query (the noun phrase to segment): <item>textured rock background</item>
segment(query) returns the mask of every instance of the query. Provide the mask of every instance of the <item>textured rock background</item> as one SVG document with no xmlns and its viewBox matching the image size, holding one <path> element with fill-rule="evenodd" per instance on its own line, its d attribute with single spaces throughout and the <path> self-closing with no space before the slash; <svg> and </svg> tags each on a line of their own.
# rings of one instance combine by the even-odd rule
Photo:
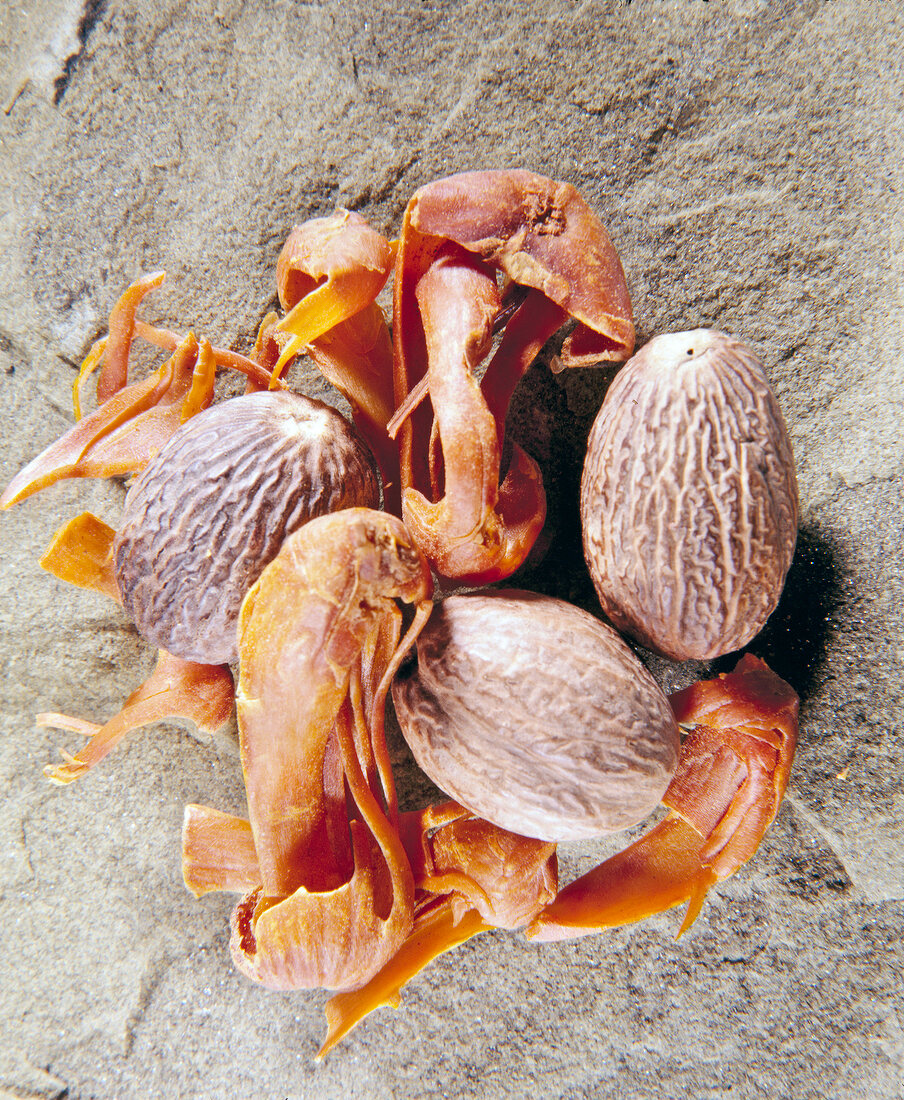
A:
<svg viewBox="0 0 904 1100">
<path fill-rule="evenodd" d="M 249 985 L 228 963 L 228 897 L 194 902 L 181 885 L 178 836 L 183 804 L 196 800 L 239 811 L 243 800 L 233 734 L 205 742 L 173 725 L 138 734 L 74 788 L 50 788 L 40 774 L 68 735 L 34 730 L 33 713 L 52 708 L 88 717 L 110 716 L 149 670 L 154 656 L 118 611 L 41 573 L 36 560 L 61 521 L 87 508 L 116 524 L 122 485 L 67 482 L 2 516 L 2 803 L 0 810 L 0 1095 L 36 1097 L 592 1097 L 894 1098 L 904 1093 L 902 616 L 904 337 L 904 19 L 897 4 L 855 0 L 673 0 L 294 4 L 293 0 L 138 3 L 134 0 L 26 0 L 0 13 L 0 375 L 3 482 L 69 424 L 73 372 L 119 293 L 138 273 L 164 267 L 169 279 L 145 314 L 244 350 L 274 298 L 273 263 L 292 223 L 346 204 L 391 235 L 412 190 L 432 178 L 462 169 L 521 165 L 574 183 L 603 216 L 626 264 L 641 341 L 659 331 L 713 324 L 747 338 L 761 352 L 788 420 L 799 465 L 803 514 L 800 546 L 783 605 L 753 647 L 803 695 L 801 742 L 788 798 L 756 861 L 713 894 L 696 926 L 677 944 L 678 913 L 574 945 L 539 947 L 501 932 L 470 942 L 411 983 L 400 1010 L 371 1016 L 322 1066 L 315 1066 L 323 994 L 275 994 Z M 609 375 L 588 370 L 554 379 L 539 365 L 516 401 L 516 429 L 546 465 L 553 507 L 549 556 L 524 582 L 594 606 L 575 556 L 576 481 L 581 445 Z M 566 852 L 565 873 L 592 865 L 598 853 L 592 844 Z M 669 684 L 694 674 L 657 664 Z M 406 765 L 409 800 L 425 790 Z"/>
</svg>

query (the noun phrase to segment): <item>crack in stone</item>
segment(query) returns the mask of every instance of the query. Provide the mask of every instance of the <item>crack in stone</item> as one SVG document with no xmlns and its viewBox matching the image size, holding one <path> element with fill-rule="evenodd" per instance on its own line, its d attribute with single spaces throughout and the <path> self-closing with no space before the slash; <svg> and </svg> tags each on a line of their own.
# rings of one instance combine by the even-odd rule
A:
<svg viewBox="0 0 904 1100">
<path fill-rule="evenodd" d="M 781 201 L 794 189 L 794 183 L 790 182 L 778 189 L 768 187 L 752 188 L 737 192 L 704 202 L 692 207 L 685 207 L 655 218 L 657 224 L 672 225 L 694 217 L 711 215 L 722 209 L 732 210 L 737 209 L 743 210 L 769 206 Z"/>
<path fill-rule="evenodd" d="M 13 375 L 18 367 L 27 366 L 28 362 L 27 354 L 14 338 L 4 329 L 0 327 L 0 357 L 8 361 L 2 367 L 4 374 Z"/>
<path fill-rule="evenodd" d="M 50 1066 L 35 1066 L 21 1049 L 0 1053 L 0 1100 L 65 1100 L 70 1094 L 70 1088 L 65 1082 L 50 1072 Z"/>
<path fill-rule="evenodd" d="M 824 825 L 813 812 L 809 810 L 799 798 L 786 791 L 784 798 L 798 815 L 817 833 L 842 868 L 849 881 L 863 891 L 863 886 L 858 877 L 852 871 L 842 854 L 842 842 L 833 832 Z"/>
<path fill-rule="evenodd" d="M 137 1032 L 145 1018 L 158 988 L 175 961 L 169 954 L 164 954 L 161 958 L 149 961 L 140 979 L 137 1002 L 125 1021 L 123 1037 L 123 1051 L 126 1056 L 131 1055 Z"/>
<path fill-rule="evenodd" d="M 107 0 L 85 0 L 82 16 L 80 20 L 77 33 L 79 44 L 78 49 L 66 58 L 61 75 L 54 81 L 54 93 L 53 100 L 54 106 L 59 106 L 70 84 L 76 69 L 85 51 L 88 39 L 105 12 L 107 5 Z"/>
</svg>

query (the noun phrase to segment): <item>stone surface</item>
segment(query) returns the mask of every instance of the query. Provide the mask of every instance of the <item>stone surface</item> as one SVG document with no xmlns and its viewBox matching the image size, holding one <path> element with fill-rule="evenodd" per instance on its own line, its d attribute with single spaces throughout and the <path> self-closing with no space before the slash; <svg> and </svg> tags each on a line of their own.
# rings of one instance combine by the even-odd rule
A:
<svg viewBox="0 0 904 1100">
<path fill-rule="evenodd" d="M 412 982 L 399 1009 L 373 1015 L 319 1067 L 312 1062 L 322 1031 L 322 994 L 277 994 L 251 986 L 230 967 L 227 897 L 194 901 L 181 884 L 178 835 L 183 804 L 197 800 L 240 813 L 243 799 L 234 734 L 202 739 L 175 724 L 138 733 L 73 788 L 49 788 L 40 772 L 74 736 L 34 729 L 34 713 L 50 708 L 94 718 L 110 715 L 150 669 L 154 656 L 114 607 L 41 574 L 36 560 L 61 521 L 86 508 L 115 525 L 124 493 L 120 483 L 61 484 L 3 515 L 0 873 L 0 1094 L 21 1097 L 589 1097 L 898 1098 L 904 1090 L 902 591 L 904 339 L 904 16 L 897 5 L 858 0 L 632 0 L 405 4 L 220 0 L 139 4 L 134 0 L 26 0 L 0 13 L 0 402 L 2 483 L 69 425 L 73 372 L 122 288 L 138 273 L 164 267 L 169 276 L 145 314 L 245 351 L 275 298 L 274 263 L 291 224 L 344 203 L 391 235 L 414 188 L 452 170 L 518 165 L 573 182 L 605 220 L 624 261 L 641 340 L 664 331 L 710 324 L 743 336 L 762 356 L 789 424 L 800 473 L 803 530 L 783 602 L 753 648 L 802 693 L 801 741 L 788 796 L 755 861 L 713 893 L 696 925 L 677 943 L 678 913 L 574 944 L 539 946 L 500 932 L 467 943 Z M 521 582 L 594 608 L 575 532 L 580 448 L 610 374 L 585 370 L 552 378 L 542 363 L 530 372 L 513 408 L 513 429 L 545 466 L 551 501 L 547 556 Z M 414 804 L 430 793 L 396 744 L 406 798 Z M 591 866 L 600 851 L 590 844 L 563 852 L 563 876 Z M 666 685 L 685 683 L 704 669 L 650 662 Z M 328 388 L 303 375 L 312 394 Z"/>
</svg>

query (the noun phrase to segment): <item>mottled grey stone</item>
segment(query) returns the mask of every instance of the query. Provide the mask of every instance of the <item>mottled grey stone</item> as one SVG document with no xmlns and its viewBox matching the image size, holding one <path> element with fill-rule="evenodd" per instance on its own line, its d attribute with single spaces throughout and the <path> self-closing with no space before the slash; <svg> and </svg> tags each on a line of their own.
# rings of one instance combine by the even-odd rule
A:
<svg viewBox="0 0 904 1100">
<path fill-rule="evenodd" d="M 227 897 L 194 901 L 181 884 L 178 835 L 183 804 L 195 800 L 241 813 L 243 797 L 234 732 L 206 739 L 174 723 L 138 733 L 73 788 L 49 788 L 40 769 L 78 739 L 33 727 L 40 709 L 106 718 L 149 671 L 154 657 L 117 608 L 42 574 L 36 561 L 59 524 L 86 509 L 115 525 L 124 494 L 121 483 L 62 484 L 2 515 L 0 814 L 0 1093 L 36 1097 L 379 1097 L 756 1098 L 888 1100 L 904 1094 L 904 886 L 902 546 L 904 525 L 904 15 L 897 4 L 856 0 L 518 0 L 508 3 L 173 0 L 23 0 L 0 13 L 0 483 L 67 427 L 75 369 L 124 286 L 141 272 L 164 268 L 169 280 L 148 302 L 144 315 L 246 351 L 275 296 L 274 261 L 292 224 L 346 204 L 392 235 L 411 191 L 434 177 L 470 168 L 520 166 L 573 182 L 605 220 L 625 263 L 641 342 L 658 332 L 709 325 L 736 333 L 761 354 L 787 419 L 799 466 L 803 529 L 780 608 L 752 647 L 802 694 L 801 742 L 787 798 L 755 861 L 712 893 L 697 924 L 677 943 L 678 913 L 572 944 L 537 946 L 507 933 L 488 934 L 443 957 L 406 989 L 400 1011 L 381 1010 L 316 1067 L 325 994 L 275 994 L 248 984 L 229 964 Z M 551 504 L 545 555 L 521 582 L 596 609 L 575 526 L 581 446 L 612 372 L 582 370 L 553 379 L 542 363 L 530 372 L 513 408 L 512 429 L 545 466 Z M 395 742 L 405 801 L 417 805 L 430 791 Z M 649 662 L 666 685 L 684 684 L 710 667 Z M 563 877 L 593 865 L 602 844 L 563 851 Z M 329 388 L 302 372 L 304 387 L 319 397 Z"/>
</svg>

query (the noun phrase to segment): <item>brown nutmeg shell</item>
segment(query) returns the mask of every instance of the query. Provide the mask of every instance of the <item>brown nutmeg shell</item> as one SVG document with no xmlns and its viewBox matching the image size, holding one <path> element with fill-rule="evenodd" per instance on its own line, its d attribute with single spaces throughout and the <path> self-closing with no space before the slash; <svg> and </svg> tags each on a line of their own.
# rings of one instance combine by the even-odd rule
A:
<svg viewBox="0 0 904 1100">
<path fill-rule="evenodd" d="M 589 614 L 562 601 L 531 593 L 502 590 L 449 597 L 437 606 L 417 642 L 417 667 L 397 677 L 391 690 L 402 731 L 419 765 L 438 786 L 482 819 L 524 836 L 553 841 L 580 839 L 625 829 L 643 819 L 658 805 L 678 764 L 679 732 L 668 701 L 651 676 L 613 630 Z"/>
<path fill-rule="evenodd" d="M 778 603 L 794 552 L 798 520 L 798 496 L 792 449 L 783 417 L 760 364 L 753 352 L 738 340 L 710 329 L 655 337 L 628 362 L 611 385 L 590 434 L 581 487 L 581 510 L 585 556 L 603 609 L 615 626 L 652 650 L 673 659 L 709 659 L 741 648 L 758 633 Z"/>
<path fill-rule="evenodd" d="M 234 661 L 237 655 L 236 623 L 243 598 L 289 534 L 314 517 L 354 506 L 378 507 L 379 483 L 369 450 L 339 413 L 323 403 L 289 392 L 266 392 L 232 399 L 214 406 L 188 421 L 167 443 L 130 488 L 120 529 L 114 543 L 114 565 L 123 603 L 144 638 L 184 659 L 213 664 Z"/>
</svg>

